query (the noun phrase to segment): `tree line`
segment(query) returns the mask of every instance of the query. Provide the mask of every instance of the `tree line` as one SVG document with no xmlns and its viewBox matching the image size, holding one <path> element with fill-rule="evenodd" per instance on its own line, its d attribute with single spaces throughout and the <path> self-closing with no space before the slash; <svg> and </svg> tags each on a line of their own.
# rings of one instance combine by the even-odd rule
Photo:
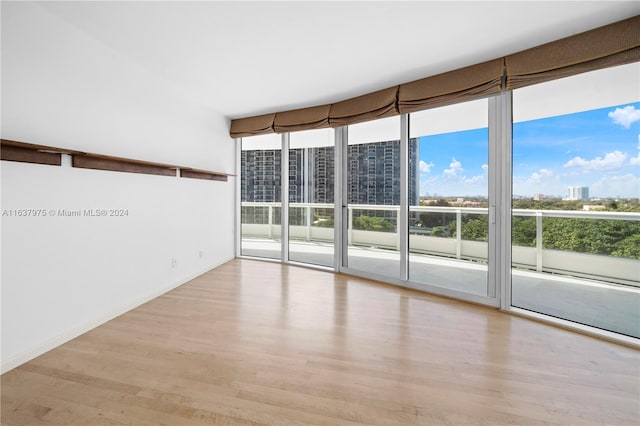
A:
<svg viewBox="0 0 640 426">
<path fill-rule="evenodd" d="M 543 248 L 611 256 L 640 259 L 640 222 L 634 221 L 576 218 L 553 218 L 545 217 L 542 222 Z M 415 234 L 451 238 L 457 238 L 456 214 L 451 212 L 412 212 L 409 219 L 410 225 L 410 233 Z M 468 214 L 462 213 L 461 239 L 473 241 L 488 241 L 488 214 Z M 536 247 L 536 218 L 512 216 L 512 243 L 519 246 Z M 513 200 L 513 209 L 558 210 L 581 210 L 585 202 L 554 199 L 540 200 Z M 395 219 L 363 214 L 353 218 L 353 229 L 383 232 L 396 232 Z M 607 200 L 600 202 L 606 211 L 625 211 L 640 212 L 640 202 L 636 200 L 626 200 L 620 201 Z M 315 221 L 314 226 L 333 227 L 333 216 L 322 221 Z M 430 205 L 440 206 L 451 206 L 452 201 L 441 199 Z M 592 206 L 595 202 L 586 202 Z"/>
</svg>

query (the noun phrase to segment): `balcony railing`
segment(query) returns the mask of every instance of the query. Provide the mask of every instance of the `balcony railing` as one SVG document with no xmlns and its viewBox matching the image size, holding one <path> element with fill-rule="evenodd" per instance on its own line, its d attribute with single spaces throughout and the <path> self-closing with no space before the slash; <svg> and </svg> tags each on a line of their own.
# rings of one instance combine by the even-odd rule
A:
<svg viewBox="0 0 640 426">
<path fill-rule="evenodd" d="M 626 221 L 640 221 L 640 213 L 623 212 L 536 210 L 514 209 L 512 213 L 513 217 L 528 217 L 535 218 L 535 246 L 528 247 L 516 245 L 512 245 L 512 263 L 514 267 L 542 272 L 569 275 L 640 287 L 640 260 L 629 258 L 544 248 L 543 243 L 543 218 L 557 218 Z M 426 235 L 427 228 L 410 227 L 409 245 L 411 254 L 433 255 L 478 262 L 487 262 L 488 242 L 466 239 L 463 235 L 463 218 L 467 215 L 488 215 L 488 208 L 419 206 L 409 206 L 410 215 L 417 215 L 423 213 L 441 213 L 455 215 L 456 230 L 453 237 Z M 348 205 L 348 245 L 375 247 L 382 249 L 399 250 L 400 238 L 397 226 L 391 231 L 379 231 L 355 229 L 354 220 L 357 216 L 354 212 L 365 211 L 386 212 L 397 219 L 400 206 L 367 205 L 352 205 Z M 290 203 L 290 209 L 302 209 L 301 224 L 291 225 L 289 231 L 291 240 L 318 241 L 333 241 L 333 226 L 319 226 L 313 223 L 313 209 L 333 210 L 334 204 L 304 203 Z M 279 216 L 273 211 L 280 208 L 280 203 L 268 203 L 242 202 L 242 208 L 259 208 L 264 210 L 262 223 L 242 223 L 242 236 L 273 239 L 280 236 Z"/>
</svg>

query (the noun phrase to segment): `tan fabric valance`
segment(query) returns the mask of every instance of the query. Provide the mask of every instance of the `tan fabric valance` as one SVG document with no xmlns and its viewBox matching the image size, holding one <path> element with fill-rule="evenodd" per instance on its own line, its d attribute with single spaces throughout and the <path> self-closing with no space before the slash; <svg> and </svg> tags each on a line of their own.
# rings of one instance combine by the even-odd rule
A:
<svg viewBox="0 0 640 426">
<path fill-rule="evenodd" d="M 329 117 L 329 122 L 331 127 L 343 126 L 376 119 L 398 115 L 399 114 L 396 108 L 397 100 L 398 87 L 396 86 L 340 102 L 331 105 Z"/>
<path fill-rule="evenodd" d="M 263 134 L 274 133 L 273 126 L 276 113 L 269 114 L 245 118 L 232 120 L 230 130 L 231 137 L 235 138 L 259 135 Z"/>
<path fill-rule="evenodd" d="M 631 18 L 601 27 L 526 50 L 505 57 L 507 75 L 507 89 L 513 89 L 593 70 L 635 62 L 640 60 L 640 15 Z"/>
<path fill-rule="evenodd" d="M 412 112 L 494 94 L 504 89 L 513 89 L 598 69 L 640 61 L 640 15 L 618 22 L 493 60 L 418 80 L 331 104 L 234 120 L 231 123 L 230 135 L 235 138 L 277 132 L 285 132 L 341 126 Z M 501 86 L 506 74 L 506 87 Z"/>
<path fill-rule="evenodd" d="M 431 107 L 443 105 L 488 95 L 499 92 L 504 69 L 504 62 L 502 58 L 448 72 L 400 85 L 398 103 L 399 113 L 407 113 L 426 109 Z"/>
<path fill-rule="evenodd" d="M 330 104 L 320 106 L 294 110 L 276 113 L 274 124 L 274 129 L 276 133 L 280 133 L 325 128 L 329 128 L 329 118 Z"/>
</svg>

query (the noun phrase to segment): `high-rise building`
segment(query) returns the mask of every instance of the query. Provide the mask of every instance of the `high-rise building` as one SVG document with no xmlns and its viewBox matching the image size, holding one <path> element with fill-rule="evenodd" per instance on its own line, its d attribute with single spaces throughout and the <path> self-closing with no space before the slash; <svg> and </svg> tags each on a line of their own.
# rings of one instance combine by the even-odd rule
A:
<svg viewBox="0 0 640 426">
<path fill-rule="evenodd" d="M 347 190 L 349 203 L 358 204 L 393 205 L 400 205 L 400 142 L 396 140 L 373 143 L 349 145 L 347 155 Z M 409 196 L 409 205 L 417 205 L 419 193 L 418 184 L 418 139 L 409 139 Z"/>
<path fill-rule="evenodd" d="M 363 144 L 349 145 L 347 156 L 347 187 L 348 202 L 353 204 L 400 205 L 400 142 L 396 140 Z M 323 203 L 332 204 L 334 200 L 334 146 L 289 149 L 289 203 Z M 281 202 L 281 150 L 253 150 L 241 151 L 241 200 L 247 202 Z M 409 180 L 409 204 L 417 206 L 419 197 L 418 178 L 418 139 L 409 139 L 409 170 L 411 178 Z"/>
<path fill-rule="evenodd" d="M 317 147 L 308 149 L 309 165 L 312 171 L 309 186 L 310 202 L 330 204 L 334 202 L 334 168 L 335 164 L 334 157 L 334 147 Z"/>
<path fill-rule="evenodd" d="M 567 194 L 567 200 L 589 200 L 589 186 L 569 186 Z"/>
<path fill-rule="evenodd" d="M 262 202 L 269 202 L 280 201 L 281 193 L 280 179 L 281 173 L 281 158 L 280 151 L 276 150 L 251 150 L 247 151 L 242 151 L 241 190 L 241 197 L 242 201 Z"/>
</svg>

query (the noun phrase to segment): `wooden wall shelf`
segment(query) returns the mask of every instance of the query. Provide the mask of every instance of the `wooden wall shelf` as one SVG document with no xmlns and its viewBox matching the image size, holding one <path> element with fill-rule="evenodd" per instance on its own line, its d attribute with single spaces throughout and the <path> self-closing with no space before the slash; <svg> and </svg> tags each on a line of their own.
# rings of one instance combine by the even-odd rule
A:
<svg viewBox="0 0 640 426">
<path fill-rule="evenodd" d="M 61 166 L 61 153 L 45 152 L 12 145 L 5 145 L 3 141 L 0 151 L 0 156 L 2 160 L 52 165 Z"/>
<path fill-rule="evenodd" d="M 109 156 L 55 147 L 34 144 L 4 139 L 0 139 L 0 160 L 60 166 L 62 162 L 62 153 L 72 156 L 72 167 L 89 169 L 158 175 L 208 180 L 227 181 L 229 176 L 233 175 L 212 171 L 195 169 L 175 165 L 158 163 L 119 157 Z"/>
<path fill-rule="evenodd" d="M 222 175 L 218 173 L 203 170 L 199 170 L 187 168 L 183 169 L 182 167 L 180 170 L 180 176 L 186 178 L 192 178 L 197 179 L 210 180 L 227 181 L 227 175 Z"/>
</svg>

